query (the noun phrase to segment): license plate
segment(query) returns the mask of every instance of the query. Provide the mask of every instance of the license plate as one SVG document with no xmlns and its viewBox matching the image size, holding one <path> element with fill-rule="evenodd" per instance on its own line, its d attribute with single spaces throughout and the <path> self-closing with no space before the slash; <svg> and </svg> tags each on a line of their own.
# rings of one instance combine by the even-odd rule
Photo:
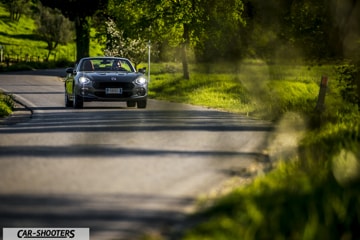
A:
<svg viewBox="0 0 360 240">
<path fill-rule="evenodd" d="M 105 90 L 106 94 L 122 94 L 122 88 L 106 88 Z"/>
</svg>

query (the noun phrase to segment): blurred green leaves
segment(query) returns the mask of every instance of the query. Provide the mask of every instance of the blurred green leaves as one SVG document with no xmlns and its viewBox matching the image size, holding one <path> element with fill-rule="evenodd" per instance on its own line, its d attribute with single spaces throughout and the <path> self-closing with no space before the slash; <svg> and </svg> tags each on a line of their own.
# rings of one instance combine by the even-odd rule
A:
<svg viewBox="0 0 360 240">
<path fill-rule="evenodd" d="M 1 92 L 0 93 L 0 117 L 4 117 L 10 115 L 15 106 L 15 104 L 11 95 L 7 95 Z"/>
</svg>

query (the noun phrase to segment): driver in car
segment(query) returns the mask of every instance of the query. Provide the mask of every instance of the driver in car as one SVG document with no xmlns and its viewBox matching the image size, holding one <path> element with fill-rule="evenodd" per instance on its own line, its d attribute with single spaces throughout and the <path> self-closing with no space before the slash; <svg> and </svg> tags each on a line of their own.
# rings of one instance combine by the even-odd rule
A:
<svg viewBox="0 0 360 240">
<path fill-rule="evenodd" d="M 118 61 L 114 63 L 114 65 L 113 69 L 117 71 L 126 71 L 126 69 L 122 67 L 121 61 Z"/>
</svg>

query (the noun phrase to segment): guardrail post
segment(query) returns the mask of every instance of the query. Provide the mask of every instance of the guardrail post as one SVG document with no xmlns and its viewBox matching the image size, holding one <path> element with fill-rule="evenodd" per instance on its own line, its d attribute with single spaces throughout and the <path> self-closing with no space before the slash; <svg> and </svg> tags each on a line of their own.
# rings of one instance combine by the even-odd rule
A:
<svg viewBox="0 0 360 240">
<path fill-rule="evenodd" d="M 327 89 L 328 83 L 328 77 L 324 75 L 325 76 L 322 76 L 320 84 L 320 87 L 316 109 L 319 113 L 320 112 L 324 111 L 325 107 L 325 97 Z"/>
</svg>

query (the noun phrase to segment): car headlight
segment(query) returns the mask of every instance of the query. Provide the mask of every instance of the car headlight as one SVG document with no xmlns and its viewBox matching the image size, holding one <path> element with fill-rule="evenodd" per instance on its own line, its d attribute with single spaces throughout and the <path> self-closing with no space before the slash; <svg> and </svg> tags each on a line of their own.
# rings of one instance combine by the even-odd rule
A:
<svg viewBox="0 0 360 240">
<path fill-rule="evenodd" d="M 137 84 L 142 85 L 146 84 L 147 81 L 144 77 L 140 77 L 136 79 L 135 82 Z"/>
<path fill-rule="evenodd" d="M 82 76 L 82 77 L 79 78 L 79 83 L 83 84 L 87 84 L 90 83 L 90 79 Z"/>
</svg>

